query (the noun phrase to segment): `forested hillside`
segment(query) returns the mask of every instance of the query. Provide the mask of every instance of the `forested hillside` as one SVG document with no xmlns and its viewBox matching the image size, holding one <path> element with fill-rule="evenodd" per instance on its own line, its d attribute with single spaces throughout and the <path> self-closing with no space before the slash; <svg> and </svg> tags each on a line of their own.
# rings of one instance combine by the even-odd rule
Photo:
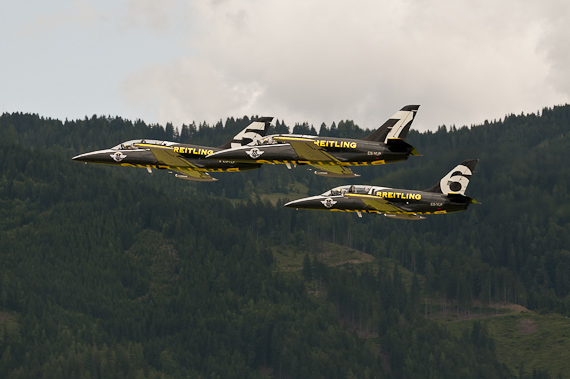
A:
<svg viewBox="0 0 570 379">
<path fill-rule="evenodd" d="M 468 332 L 453 335 L 437 319 L 442 314 L 468 315 L 474 309 L 507 302 L 543 312 L 570 314 L 570 202 L 568 198 L 570 172 L 563 153 L 570 151 L 570 106 L 562 106 L 467 128 L 441 127 L 435 132 L 410 132 L 408 140 L 423 156 L 384 166 L 353 168 L 362 176 L 349 182 L 415 189 L 427 189 L 464 158 L 481 159 L 466 193 L 479 201 L 465 212 L 429 218 L 420 222 L 390 220 L 382 216 L 303 211 L 282 208 L 284 202 L 301 196 L 318 194 L 348 180 L 318 177 L 303 167 L 266 166 L 252 172 L 211 174 L 220 180 L 211 184 L 182 181 L 162 171 L 83 164 L 70 160 L 76 154 L 106 148 L 130 139 L 149 138 L 221 146 L 251 121 L 248 117 L 207 125 L 185 125 L 180 130 L 117 118 L 94 116 L 83 120 L 59 121 L 28 114 L 3 114 L 0 123 L 0 378 L 76 377 L 81 378 L 176 378 L 180 377 L 263 378 L 553 377 L 566 374 L 526 365 L 519 373 L 499 362 L 493 340 L 484 323 L 476 322 Z M 348 121 L 314 127 L 302 124 L 289 127 L 277 120 L 276 132 L 318 133 L 326 136 L 365 137 L 369 132 Z M 327 265 L 319 257 L 331 247 L 359 250 L 373 257 L 372 263 Z M 303 270 L 287 270 L 276 261 L 276 254 L 288 254 L 304 261 Z"/>
</svg>

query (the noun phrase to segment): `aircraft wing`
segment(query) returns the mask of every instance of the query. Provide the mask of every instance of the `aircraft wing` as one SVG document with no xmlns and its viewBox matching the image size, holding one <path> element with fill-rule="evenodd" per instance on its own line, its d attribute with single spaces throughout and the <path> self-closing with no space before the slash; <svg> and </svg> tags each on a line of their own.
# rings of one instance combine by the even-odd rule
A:
<svg viewBox="0 0 570 379">
<path fill-rule="evenodd" d="M 319 171 L 315 171 L 315 173 L 322 176 L 337 177 L 357 177 L 361 175 L 356 174 L 349 168 L 345 166 L 337 165 L 331 165 L 309 164 L 314 167 Z"/>
<path fill-rule="evenodd" d="M 299 157 L 299 161 L 320 162 L 318 163 L 308 163 L 317 169 L 316 174 L 333 177 L 354 177 L 361 176 L 356 174 L 348 167 L 340 165 L 341 161 L 336 158 L 314 143 L 313 139 L 305 138 L 280 136 L 273 139 L 288 143 L 289 143 Z"/>
<path fill-rule="evenodd" d="M 378 211 L 382 213 L 398 213 L 407 212 L 407 211 L 390 203 L 386 198 L 380 197 L 372 195 L 348 193 L 344 195 L 345 197 L 356 198 L 364 202 L 368 206 L 373 208 Z"/>
<path fill-rule="evenodd" d="M 155 157 L 161 164 L 172 167 L 196 167 L 190 163 L 179 154 L 173 151 L 172 147 L 140 143 L 138 143 L 134 146 L 150 150 Z"/>
<path fill-rule="evenodd" d="M 340 162 L 340 161 L 328 153 L 321 147 L 315 144 L 313 139 L 296 137 L 290 137 L 281 136 L 277 137 L 274 137 L 275 140 L 284 142 L 289 143 L 299 157 L 299 161 L 305 160 L 309 161 L 326 162 Z"/>
<path fill-rule="evenodd" d="M 207 172 L 203 172 L 190 169 L 184 169 L 178 168 L 174 170 L 174 171 L 178 172 L 174 175 L 178 178 L 187 180 L 202 181 L 216 181 L 218 180 L 210 176 Z"/>
<path fill-rule="evenodd" d="M 175 152 L 171 147 L 146 144 L 136 144 L 137 147 L 148 148 L 158 161 L 163 165 L 168 166 L 178 173 L 174 175 L 178 178 L 189 180 L 204 181 L 215 181 L 218 179 L 212 178 L 207 172 L 197 171 L 198 167 L 182 157 L 181 155 Z"/>
</svg>

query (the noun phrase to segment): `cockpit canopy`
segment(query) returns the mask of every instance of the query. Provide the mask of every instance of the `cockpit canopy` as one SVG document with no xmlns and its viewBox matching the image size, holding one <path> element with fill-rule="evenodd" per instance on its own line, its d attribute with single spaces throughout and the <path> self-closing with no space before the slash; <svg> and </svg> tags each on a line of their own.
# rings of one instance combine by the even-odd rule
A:
<svg viewBox="0 0 570 379">
<path fill-rule="evenodd" d="M 140 149 L 142 148 L 134 145 L 136 144 L 144 144 L 164 146 L 169 146 L 173 144 L 174 144 L 174 142 L 164 141 L 145 139 L 139 139 L 135 140 L 132 140 L 124 142 L 112 148 L 112 150 L 131 150 Z"/>
<path fill-rule="evenodd" d="M 364 194 L 368 194 L 372 186 L 362 185 L 346 185 L 342 186 L 336 187 L 322 194 L 321 196 L 338 196 L 347 193 Z"/>
<path fill-rule="evenodd" d="M 259 145 L 257 146 L 266 145 L 273 145 L 278 143 L 279 142 L 275 141 L 273 137 L 277 136 L 275 135 L 270 135 L 253 141 L 253 145 Z"/>
<path fill-rule="evenodd" d="M 310 135 L 288 134 L 277 134 L 273 135 L 269 135 L 264 137 L 260 139 L 255 140 L 254 143 L 256 145 L 270 145 L 286 143 L 286 142 L 281 141 L 277 141 L 273 138 L 276 137 L 290 137 L 306 139 L 314 139 L 318 136 Z"/>
</svg>

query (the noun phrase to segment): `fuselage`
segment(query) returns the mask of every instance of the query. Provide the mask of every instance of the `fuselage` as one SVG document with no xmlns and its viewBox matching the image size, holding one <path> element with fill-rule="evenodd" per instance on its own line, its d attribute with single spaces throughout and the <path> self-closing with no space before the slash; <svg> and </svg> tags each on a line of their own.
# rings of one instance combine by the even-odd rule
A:
<svg viewBox="0 0 570 379">
<path fill-rule="evenodd" d="M 224 150 L 213 154 L 207 159 L 224 159 L 242 162 L 253 162 L 269 164 L 299 164 L 344 165 L 348 166 L 357 165 L 376 165 L 406 160 L 415 148 L 402 141 L 398 144 L 388 145 L 383 143 L 356 139 L 351 139 L 305 135 L 272 135 L 261 139 L 256 146 L 246 146 Z M 273 137 L 289 137 L 309 140 L 317 147 L 333 157 L 337 161 L 326 161 L 308 158 L 297 153 L 290 143 L 277 142 Z"/>
<path fill-rule="evenodd" d="M 450 213 L 466 210 L 470 203 L 470 198 L 449 196 L 439 193 L 364 185 L 346 185 L 334 188 L 320 195 L 299 199 L 286 203 L 285 206 L 293 208 L 368 213 L 403 214 L 416 214 L 421 215 Z M 363 195 L 371 199 L 377 198 L 386 200 L 388 204 L 384 210 L 368 204 L 360 198 L 352 197 L 351 194 Z"/>
<path fill-rule="evenodd" d="M 222 150 L 221 148 L 178 143 L 168 141 L 146 140 L 142 139 L 128 141 L 118 145 L 110 149 L 96 151 L 83 154 L 73 157 L 74 160 L 90 163 L 106 164 L 135 167 L 147 167 L 159 169 L 171 169 L 192 167 L 196 171 L 218 172 L 231 171 L 239 171 L 259 168 L 262 164 L 254 163 L 245 163 L 233 161 L 205 159 L 206 156 L 215 152 Z M 164 159 L 159 160 L 149 148 L 159 149 L 157 151 L 166 150 L 181 157 L 185 161 L 177 160 L 168 161 L 168 156 Z"/>
</svg>

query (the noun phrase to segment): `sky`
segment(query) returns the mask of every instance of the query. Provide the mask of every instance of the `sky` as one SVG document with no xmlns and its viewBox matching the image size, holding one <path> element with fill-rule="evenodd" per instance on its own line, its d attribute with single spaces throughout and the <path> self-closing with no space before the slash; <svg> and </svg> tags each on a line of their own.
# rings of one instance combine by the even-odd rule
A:
<svg viewBox="0 0 570 379">
<path fill-rule="evenodd" d="M 535 113 L 546 107 L 570 103 L 570 3 L 566 0 L 484 0 L 476 1 L 456 0 L 160 0 L 0 0 L 0 112 L 35 113 L 45 117 L 74 120 L 99 115 L 163 124 L 215 123 L 228 117 L 273 116 L 291 126 L 304 122 L 318 126 L 351 119 L 362 128 L 376 128 L 405 104 L 421 104 L 414 126 L 419 131 L 434 130 L 441 125 L 468 126 L 503 118 L 507 114 Z"/>
</svg>

